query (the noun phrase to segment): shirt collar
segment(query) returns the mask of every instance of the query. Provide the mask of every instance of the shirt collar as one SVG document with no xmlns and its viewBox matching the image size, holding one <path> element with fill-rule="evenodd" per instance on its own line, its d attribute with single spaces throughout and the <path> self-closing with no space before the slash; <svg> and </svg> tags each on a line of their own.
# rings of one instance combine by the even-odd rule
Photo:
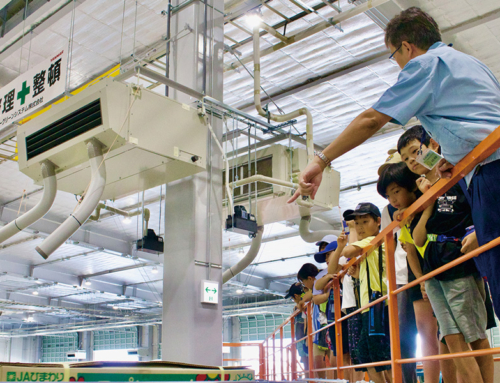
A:
<svg viewBox="0 0 500 383">
<path fill-rule="evenodd" d="M 439 47 L 443 47 L 448 45 L 444 43 L 440 41 L 441 42 L 437 42 L 432 45 L 428 48 L 428 50 L 435 49 Z"/>
</svg>

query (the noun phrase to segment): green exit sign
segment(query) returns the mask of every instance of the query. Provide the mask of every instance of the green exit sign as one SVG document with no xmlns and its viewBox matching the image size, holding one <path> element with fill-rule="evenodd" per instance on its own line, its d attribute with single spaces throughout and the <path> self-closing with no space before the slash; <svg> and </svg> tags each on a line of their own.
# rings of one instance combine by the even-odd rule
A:
<svg viewBox="0 0 500 383">
<path fill-rule="evenodd" d="M 203 303 L 218 304 L 220 291 L 219 285 L 219 282 L 215 281 L 213 281 L 203 280 L 201 284 L 201 302 Z"/>
</svg>

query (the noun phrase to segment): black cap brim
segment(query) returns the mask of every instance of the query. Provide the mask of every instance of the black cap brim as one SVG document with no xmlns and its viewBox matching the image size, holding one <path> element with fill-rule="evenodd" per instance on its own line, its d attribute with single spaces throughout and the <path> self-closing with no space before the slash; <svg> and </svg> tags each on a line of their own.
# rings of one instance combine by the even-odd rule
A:
<svg viewBox="0 0 500 383">
<path fill-rule="evenodd" d="M 316 253 L 314 256 L 315 261 L 318 263 L 325 263 L 326 261 L 326 252 L 319 252 L 321 253 Z"/>
<path fill-rule="evenodd" d="M 344 211 L 343 216 L 344 220 L 349 221 L 353 220 L 355 216 L 355 211 L 351 209 Z"/>
</svg>

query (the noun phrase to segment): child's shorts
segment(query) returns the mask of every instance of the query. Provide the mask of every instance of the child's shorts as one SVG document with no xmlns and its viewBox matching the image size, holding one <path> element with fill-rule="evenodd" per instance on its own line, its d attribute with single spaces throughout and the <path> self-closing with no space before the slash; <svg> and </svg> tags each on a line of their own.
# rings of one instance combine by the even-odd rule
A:
<svg viewBox="0 0 500 383">
<path fill-rule="evenodd" d="M 440 332 L 440 337 L 444 337 L 448 335 L 462 333 L 466 342 L 470 343 L 480 339 L 486 339 L 487 314 L 484 301 L 477 284 L 476 278 L 472 276 L 465 277 L 447 281 L 442 281 L 432 278 L 425 282 L 426 290 L 434 312 L 439 324 Z"/>
<path fill-rule="evenodd" d="M 349 340 L 348 327 L 348 320 L 345 320 L 341 322 L 342 332 L 342 350 L 344 354 L 349 352 L 349 345 L 348 338 Z M 333 355 L 337 357 L 336 338 L 336 330 L 335 332 L 336 325 L 335 325 L 328 328 L 331 342 L 331 350 L 333 351 Z"/>
<path fill-rule="evenodd" d="M 348 335 L 348 342 L 350 355 L 353 365 L 360 364 L 361 363 L 357 355 L 357 348 L 361 331 L 361 313 L 356 315 L 352 316 L 347 319 Z M 356 306 L 355 308 L 347 308 L 346 313 L 347 315 L 357 310 Z"/>
<path fill-rule="evenodd" d="M 385 335 L 369 335 L 369 313 L 367 312 L 361 314 L 362 327 L 359 341 L 357 349 L 357 354 L 361 364 L 378 362 L 391 360 L 389 327 L 388 310 L 386 305 L 385 310 L 384 321 Z M 391 365 L 385 366 L 378 366 L 374 368 L 378 372 L 391 369 Z"/>
</svg>

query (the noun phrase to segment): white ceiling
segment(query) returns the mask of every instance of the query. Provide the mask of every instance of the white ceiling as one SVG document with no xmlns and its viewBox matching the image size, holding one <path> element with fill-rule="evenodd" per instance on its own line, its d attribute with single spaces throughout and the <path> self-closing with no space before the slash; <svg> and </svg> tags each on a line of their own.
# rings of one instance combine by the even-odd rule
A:
<svg viewBox="0 0 500 383">
<path fill-rule="evenodd" d="M 0 309 L 11 314 L 0 317 L 0 322 L 15 324 L 36 312 L 37 324 L 54 323 L 53 317 L 88 320 L 92 313 L 108 313 L 114 321 L 124 320 L 131 307 L 143 307 L 135 312 L 148 320 L 148 315 L 161 315 L 158 305 L 163 292 L 161 258 L 140 253 L 126 254 L 118 249 L 120 243 L 130 243 L 140 236 L 140 222 L 136 217 L 126 224 L 121 217 L 109 216 L 97 222 L 88 222 L 83 229 L 90 235 L 97 233 L 108 240 L 106 249 L 90 248 L 83 243 L 66 243 L 47 261 L 43 261 L 33 249 L 44 238 L 42 233 L 30 231 L 20 234 L 0 247 L 1 272 L 0 279 Z M 311 109 L 314 119 L 315 144 L 326 146 L 363 110 L 370 107 L 387 88 L 397 80 L 399 69 L 388 60 L 383 59 L 354 71 L 341 72 L 333 78 L 296 91 L 291 88 L 364 60 L 385 51 L 383 30 L 364 13 L 342 23 L 343 33 L 332 27 L 262 58 L 262 85 L 269 94 L 276 95 L 276 102 L 286 113 L 304 106 Z M 137 1 L 137 25 L 135 29 L 135 2 L 122 0 L 108 0 L 105 7 L 100 0 L 82 0 L 76 9 L 71 85 L 76 87 L 117 64 L 121 58 L 129 57 L 133 50 L 144 52 L 157 44 L 165 33 L 167 20 L 160 14 L 167 6 L 167 1 Z M 266 226 L 264 236 L 265 241 L 253 265 L 223 289 L 224 298 L 246 297 L 251 300 L 264 292 L 284 292 L 293 280 L 292 276 L 303 263 L 313 261 L 308 255 L 315 251 L 315 246 L 299 239 L 297 225 L 282 222 Z M 349 187 L 373 183 L 377 178 L 377 168 L 385 160 L 387 151 L 395 145 L 402 130 L 400 126 L 388 125 L 381 134 L 333 163 L 335 169 L 341 172 L 341 188 L 351 188 L 341 193 L 340 204 L 342 211 L 364 201 L 375 202 L 381 209 L 386 202 L 377 193 L 373 184 L 358 189 Z M 21 49 L 2 50 L 8 44 L 0 38 L 0 88 L 22 72 L 67 46 L 71 11 L 53 21 L 48 20 L 43 31 L 25 39 L 21 57 Z M 500 19 L 496 19 L 455 34 L 445 34 L 445 41 L 483 61 L 500 77 Z M 497 0 L 467 1 L 397 0 L 400 7 L 418 5 L 431 14 L 444 31 L 500 8 Z M 16 214 L 34 205 L 40 198 L 39 187 L 18 171 L 15 161 L 0 162 L 0 211 Z M 253 97 L 253 80 L 243 68 L 224 72 L 224 102 L 256 115 L 251 104 Z M 223 233 L 224 268 L 236 263 L 249 246 L 249 238 L 233 233 Z M 76 205 L 75 196 L 58 191 L 56 202 L 42 224 L 47 225 L 63 221 Z M 151 212 L 150 227 L 162 235 L 164 229 L 160 187 L 146 191 L 144 199 Z M 287 25 L 287 37 L 322 21 L 318 15 L 311 14 Z M 315 227 L 337 227 L 340 213 L 336 207 L 330 212 L 318 214 Z M 289 18 L 302 10 L 287 0 L 273 0 L 269 4 Z M 115 201 L 114 206 L 124 208 L 141 205 L 142 194 Z M 250 35 L 227 23 L 224 32 L 231 39 L 241 41 Z M 262 7 L 263 20 L 271 26 L 283 20 L 266 7 Z M 280 41 L 267 34 L 260 39 L 261 50 Z M 116 271 L 90 278 L 91 286 L 82 285 L 82 277 L 109 270 Z M 252 43 L 237 47 L 244 58 L 252 53 Z M 333 17 L 337 12 L 326 6 L 318 11 L 323 17 Z M 343 12 L 355 6 L 344 0 L 340 0 Z M 305 131 L 304 121 L 299 118 L 296 127 L 300 133 Z M 235 61 L 235 57 L 227 52 L 224 58 L 226 64 Z M 247 144 L 247 137 L 238 139 L 239 148 Z M 11 301 L 27 303 L 24 310 Z M 243 17 L 234 21 L 246 27 Z M 320 2 L 305 0 L 310 7 Z M 260 138 L 271 138 L 258 132 Z M 288 236 L 284 239 L 272 239 L 280 236 Z M 228 38 L 225 44 L 234 45 Z M 253 64 L 246 64 L 251 72 Z M 60 308 L 53 308 L 56 300 Z"/>
</svg>

